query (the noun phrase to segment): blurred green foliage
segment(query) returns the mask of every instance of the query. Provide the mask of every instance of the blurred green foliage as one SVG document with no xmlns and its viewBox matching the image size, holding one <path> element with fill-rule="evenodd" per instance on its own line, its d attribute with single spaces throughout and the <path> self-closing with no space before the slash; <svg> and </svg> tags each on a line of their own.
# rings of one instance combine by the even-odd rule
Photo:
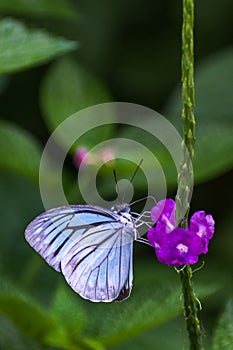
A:
<svg viewBox="0 0 233 350">
<path fill-rule="evenodd" d="M 54 38 L 42 31 L 36 30 L 27 30 L 21 22 L 11 19 L 6 18 L 1 20 L 0 27 L 1 44 L 0 49 L 1 54 L 0 57 L 0 73 L 10 73 L 27 68 L 31 66 L 48 60 L 59 54 L 66 52 L 75 48 L 75 43 L 67 41 L 66 39 Z"/>
<path fill-rule="evenodd" d="M 226 304 L 226 308 L 219 321 L 219 323 L 216 330 L 214 335 L 213 350 L 220 349 L 225 349 L 229 350 L 233 349 L 233 320 L 232 318 L 233 314 L 233 310 L 232 299 Z"/>
<path fill-rule="evenodd" d="M 153 253 L 148 254 L 148 248 L 135 243 L 135 282 L 131 298 L 122 303 L 96 304 L 83 300 L 68 287 L 62 277 L 48 266 L 25 242 L 23 233 L 26 225 L 39 213 L 43 211 L 38 184 L 38 170 L 43 147 L 51 132 L 69 115 L 87 106 L 108 101 L 123 101 L 143 104 L 164 114 L 177 128 L 181 131 L 180 106 L 180 45 L 181 3 L 165 1 L 142 2 L 123 1 L 113 2 L 103 1 L 49 0 L 6 0 L 0 2 L 0 92 L 1 112 L 0 133 L 0 206 L 1 219 L 0 270 L 0 345 L 1 349 L 120 349 L 188 349 L 188 342 L 182 317 L 179 280 L 175 271 L 156 262 Z M 233 3 L 229 0 L 220 2 L 207 0 L 196 4 L 196 100 L 197 140 L 194 164 L 196 186 L 194 190 L 191 211 L 204 209 L 216 218 L 216 235 L 210 245 L 210 252 L 205 258 L 206 266 L 194 275 L 194 282 L 203 307 L 201 315 L 205 329 L 205 349 L 232 349 L 233 310 L 231 297 L 233 292 L 232 263 L 232 181 L 233 147 L 232 92 L 233 70 L 232 23 Z M 97 140 L 103 140 L 109 137 L 129 137 L 142 142 L 154 152 L 163 166 L 170 196 L 175 192 L 176 176 L 172 162 L 164 149 L 148 136 L 138 135 L 138 131 L 132 128 L 116 129 L 110 126 L 103 131 L 96 130 L 80 139 L 80 145 L 93 146 Z M 72 164 L 73 146 L 66 161 L 64 169 L 64 180 L 70 201 L 81 202 L 79 191 L 75 188 L 76 172 Z M 100 175 L 100 188 L 104 186 L 104 195 L 111 200 L 115 181 L 109 180 L 113 169 L 105 168 Z M 134 163 L 119 161 L 116 168 L 119 178 L 130 177 L 135 167 Z M 136 198 L 146 195 L 145 178 L 139 173 L 135 183 Z M 62 142 L 57 141 L 58 147 L 63 147 Z"/>
</svg>

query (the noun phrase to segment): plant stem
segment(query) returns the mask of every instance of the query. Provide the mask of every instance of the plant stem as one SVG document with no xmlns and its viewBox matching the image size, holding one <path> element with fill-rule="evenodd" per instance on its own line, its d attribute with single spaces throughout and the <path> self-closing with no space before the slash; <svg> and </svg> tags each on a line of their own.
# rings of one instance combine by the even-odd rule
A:
<svg viewBox="0 0 233 350">
<path fill-rule="evenodd" d="M 184 151 L 183 154 L 183 161 L 178 179 L 178 188 L 176 197 L 177 207 L 176 215 L 179 219 L 182 208 L 189 208 L 189 204 L 192 188 L 190 188 L 190 179 L 193 175 L 191 162 L 194 156 L 195 130 L 194 105 L 194 60 L 193 39 L 194 17 L 194 0 L 183 0 L 183 14 L 182 37 L 182 109 L 183 131 L 183 141 L 182 146 Z M 190 265 L 186 265 L 179 273 L 181 279 L 184 304 L 184 314 L 186 322 L 186 327 L 189 334 L 190 344 L 190 350 L 203 350 L 202 341 L 202 334 L 200 324 L 198 317 L 198 303 L 195 294 L 192 281 L 192 270 Z M 188 215 L 188 210 L 185 219 L 182 224 L 182 226 L 187 227 Z"/>
<path fill-rule="evenodd" d="M 186 322 L 186 327 L 189 334 L 190 346 L 190 350 L 203 350 L 202 341 L 202 334 L 201 329 L 200 322 L 198 318 L 198 310 L 199 306 L 194 290 L 192 280 L 192 270 L 190 265 L 186 265 L 184 269 L 179 272 L 182 285 L 182 289 L 184 304 L 184 315 Z"/>
<path fill-rule="evenodd" d="M 182 109 L 183 131 L 183 140 L 182 144 L 183 150 L 183 161 L 178 178 L 178 188 L 176 198 L 177 205 L 176 214 L 179 222 L 181 218 L 179 213 L 183 212 L 181 208 L 188 208 L 192 193 L 191 194 L 192 189 L 190 185 L 193 181 L 189 181 L 193 178 L 192 164 L 192 160 L 194 156 L 195 130 L 194 105 L 194 58 L 193 39 L 194 17 L 194 0 L 183 0 L 183 13 L 182 36 L 182 60 L 181 64 L 182 70 Z M 183 222 L 183 226 L 187 226 L 187 222 L 188 212 L 186 214 L 186 222 Z"/>
<path fill-rule="evenodd" d="M 184 142 L 188 150 L 191 160 L 194 156 L 195 130 L 194 105 L 194 49 L 193 40 L 194 18 L 194 0 L 183 0 L 183 14 L 182 37 L 182 105 L 183 103 L 182 110 L 183 127 L 184 135 Z"/>
</svg>

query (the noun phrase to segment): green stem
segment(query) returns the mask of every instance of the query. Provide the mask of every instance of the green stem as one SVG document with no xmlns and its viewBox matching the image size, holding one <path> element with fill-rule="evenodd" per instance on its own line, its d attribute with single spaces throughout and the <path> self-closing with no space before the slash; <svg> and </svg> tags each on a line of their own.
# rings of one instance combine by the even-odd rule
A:
<svg viewBox="0 0 233 350">
<path fill-rule="evenodd" d="M 194 156 L 195 130 L 194 105 L 194 59 L 193 40 L 194 18 L 194 0 L 183 0 L 183 14 L 182 37 L 182 109 L 183 131 L 183 141 L 182 145 L 183 149 L 183 161 L 178 179 L 178 188 L 176 198 L 177 206 L 176 213 L 178 220 L 183 208 L 189 208 L 189 203 L 192 189 L 190 185 L 190 179 L 193 175 L 191 162 Z M 203 350 L 202 341 L 202 334 L 200 324 L 198 317 L 198 302 L 196 298 L 192 281 L 192 270 L 190 265 L 186 265 L 179 273 L 181 279 L 184 304 L 184 314 L 186 322 L 186 327 L 189 334 L 190 344 L 190 350 Z M 182 227 L 187 227 L 188 217 L 188 210 L 182 223 Z"/>
<path fill-rule="evenodd" d="M 195 130 L 194 105 L 194 50 L 193 39 L 194 17 L 194 0 L 183 0 L 183 15 L 182 38 L 182 104 L 183 102 L 182 111 L 183 126 L 184 136 L 184 141 L 189 153 L 191 160 L 194 156 Z"/>
<path fill-rule="evenodd" d="M 190 185 L 193 182 L 191 180 L 193 176 L 192 165 L 192 160 L 194 156 L 195 130 L 194 105 L 194 56 L 193 39 L 194 17 L 194 0 L 183 0 L 183 14 L 182 37 L 182 60 L 181 64 L 182 68 L 182 109 L 183 131 L 183 141 L 182 145 L 183 149 L 183 162 L 181 166 L 180 173 L 178 176 L 178 187 L 176 199 L 177 205 L 176 215 L 179 220 L 180 218 L 180 213 L 183 212 L 182 208 L 189 208 L 189 205 L 192 189 Z M 188 211 L 186 217 L 186 222 L 188 215 Z M 187 226 L 187 222 L 183 224 Z"/>
<path fill-rule="evenodd" d="M 192 270 L 190 265 L 186 265 L 184 269 L 179 272 L 182 285 L 182 291 L 184 303 L 184 315 L 186 322 L 186 327 L 189 334 L 190 346 L 190 350 L 203 350 L 202 341 L 202 334 L 200 322 L 198 316 L 198 311 L 199 305 L 195 294 L 193 285 L 192 280 Z"/>
</svg>

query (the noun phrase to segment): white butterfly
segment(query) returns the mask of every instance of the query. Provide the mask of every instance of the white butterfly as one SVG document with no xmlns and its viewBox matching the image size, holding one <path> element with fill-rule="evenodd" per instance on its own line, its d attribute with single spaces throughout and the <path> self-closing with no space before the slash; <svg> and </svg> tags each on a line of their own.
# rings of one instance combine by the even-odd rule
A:
<svg viewBox="0 0 233 350">
<path fill-rule="evenodd" d="M 133 240 L 139 240 L 144 241 L 139 236 L 137 229 L 142 223 L 139 218 L 135 219 L 130 213 L 130 207 L 127 203 L 115 207 L 111 210 L 104 209 L 96 206 L 82 205 L 74 205 L 52 209 L 43 213 L 33 220 L 27 227 L 25 231 L 25 237 L 29 244 L 56 270 L 62 273 L 70 286 L 81 296 L 86 299 L 96 302 L 110 302 L 114 300 L 120 301 L 126 299 L 130 294 L 132 288 L 133 276 Z M 137 226 L 136 222 L 141 222 Z"/>
</svg>

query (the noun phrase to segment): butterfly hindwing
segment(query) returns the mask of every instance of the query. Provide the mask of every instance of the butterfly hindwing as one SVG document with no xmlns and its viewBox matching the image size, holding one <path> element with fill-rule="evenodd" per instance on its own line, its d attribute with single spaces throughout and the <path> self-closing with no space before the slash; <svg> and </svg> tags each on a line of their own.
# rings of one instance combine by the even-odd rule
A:
<svg viewBox="0 0 233 350">
<path fill-rule="evenodd" d="M 123 300 L 129 295 L 132 287 L 133 272 L 132 271 L 132 251 L 134 232 L 134 227 L 132 222 L 122 221 L 119 216 L 111 211 L 96 207 L 81 205 L 72 205 L 74 206 L 56 208 L 48 211 L 37 217 L 27 228 L 25 232 L 26 239 L 33 248 L 55 269 L 62 272 L 65 278 L 72 288 L 84 298 L 94 301 L 102 301 Z"/>
<path fill-rule="evenodd" d="M 62 271 L 67 281 L 73 289 L 83 297 L 93 301 L 111 301 L 116 299 L 124 288 L 130 291 L 132 287 L 132 252 L 133 240 L 129 241 L 129 237 L 125 233 L 120 222 L 116 222 L 109 224 L 104 224 L 97 228 L 101 231 L 93 233 L 93 235 L 92 244 L 90 239 L 91 233 L 88 232 L 86 237 L 84 236 L 69 250 L 61 263 Z"/>
</svg>

